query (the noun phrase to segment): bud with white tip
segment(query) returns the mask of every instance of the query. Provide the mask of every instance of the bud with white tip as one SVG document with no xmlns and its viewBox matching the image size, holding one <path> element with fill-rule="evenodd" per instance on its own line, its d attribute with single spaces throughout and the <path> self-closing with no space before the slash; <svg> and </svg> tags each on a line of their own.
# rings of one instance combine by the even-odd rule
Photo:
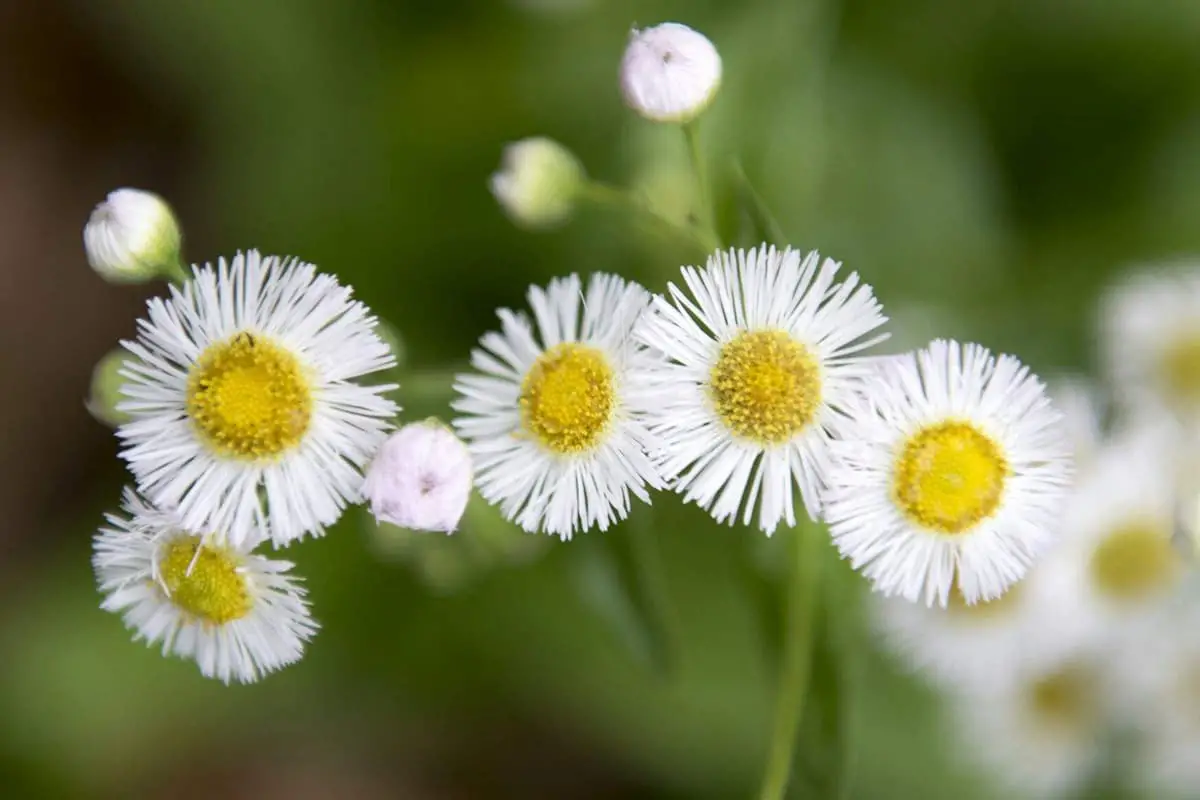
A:
<svg viewBox="0 0 1200 800">
<path fill-rule="evenodd" d="M 465 444 L 439 420 L 432 418 L 423 422 L 405 425 L 385 442 L 367 471 L 363 487 L 363 492 L 377 521 L 417 530 L 453 532 L 462 517 L 471 493 L 473 473 L 471 456 Z"/>
<path fill-rule="evenodd" d="M 722 63 L 716 48 L 708 38 L 683 24 L 664 23 L 654 27 L 633 31 L 621 62 L 620 79 L 622 94 L 627 105 L 642 116 L 657 122 L 688 123 L 708 108 L 718 89 L 722 75 Z"/>
<path fill-rule="evenodd" d="M 544 137 L 533 137 L 509 144 L 504 150 L 501 169 L 491 176 L 490 188 L 499 203 L 514 222 L 532 228 L 546 228 L 562 222 L 569 217 L 586 182 L 586 174 L 582 165 L 573 153 L 559 143 Z"/>
<path fill-rule="evenodd" d="M 84 229 L 85 250 L 91 267 L 108 281 L 116 283 L 133 283 L 147 281 L 159 276 L 180 274 L 181 268 L 180 259 L 181 237 L 180 228 L 171 207 L 160 197 L 153 193 L 122 187 L 110 193 L 105 201 L 96 206 Z"/>
<path fill-rule="evenodd" d="M 89 397 L 86 404 L 88 410 L 96 420 L 114 429 L 131 420 L 129 415 L 119 410 L 119 403 L 126 399 L 121 392 L 125 381 L 121 373 L 127 363 L 137 362 L 136 357 L 122 347 L 111 351 L 98 362 L 93 370 Z"/>
</svg>

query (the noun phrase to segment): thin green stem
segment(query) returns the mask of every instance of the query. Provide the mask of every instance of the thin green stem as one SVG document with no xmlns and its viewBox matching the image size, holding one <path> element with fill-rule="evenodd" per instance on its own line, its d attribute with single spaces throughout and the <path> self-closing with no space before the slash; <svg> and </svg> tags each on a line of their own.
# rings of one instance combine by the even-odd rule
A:
<svg viewBox="0 0 1200 800">
<path fill-rule="evenodd" d="M 807 695 L 811 666 L 820 556 L 817 546 L 820 538 L 812 525 L 804 523 L 790 531 L 791 541 L 785 622 L 785 638 L 770 749 L 759 800 L 782 800 L 785 796 L 790 778 L 794 749 Z"/>
<path fill-rule="evenodd" d="M 163 274 L 166 279 L 170 282 L 177 285 L 182 285 L 191 279 L 191 275 L 180 258 L 166 265 Z"/>
<path fill-rule="evenodd" d="M 699 138 L 699 124 L 697 120 L 692 120 L 682 126 L 683 131 L 687 145 L 689 157 L 695 175 L 702 208 L 704 215 L 703 224 L 711 228 L 714 215 L 712 188 L 708 174 L 707 162 L 704 157 Z"/>
<path fill-rule="evenodd" d="M 642 507 L 629 522 L 628 526 L 638 583 L 648 608 L 653 618 L 652 622 L 658 629 L 656 638 L 662 650 L 657 654 L 666 674 L 674 673 L 680 661 L 680 642 L 679 623 L 668 590 L 659 541 L 654 526 L 650 507 Z"/>
<path fill-rule="evenodd" d="M 706 255 L 712 251 L 720 248 L 720 242 L 710 230 L 698 227 L 681 225 L 660 214 L 642 199 L 629 191 L 598 182 L 589 182 L 581 192 L 583 198 L 598 205 L 615 208 L 634 214 L 665 235 L 691 243 Z"/>
</svg>

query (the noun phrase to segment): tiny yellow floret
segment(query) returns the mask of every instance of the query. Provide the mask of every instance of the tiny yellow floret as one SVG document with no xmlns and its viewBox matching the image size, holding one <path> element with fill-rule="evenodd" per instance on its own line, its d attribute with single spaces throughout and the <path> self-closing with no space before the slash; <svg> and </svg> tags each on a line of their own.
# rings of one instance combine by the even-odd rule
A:
<svg viewBox="0 0 1200 800">
<path fill-rule="evenodd" d="M 202 437 L 221 455 L 242 460 L 272 459 L 286 452 L 301 442 L 310 425 L 313 405 L 312 389 L 303 367 L 294 354 L 262 335 L 242 332 L 225 341 L 210 345 L 200 356 L 188 376 L 187 411 Z"/>
<path fill-rule="evenodd" d="M 783 444 L 801 432 L 815 420 L 822 398 L 822 388 L 819 365 L 810 349 L 781 330 L 745 331 L 723 346 L 710 375 L 710 390 L 717 414 L 725 425 L 735 436 L 766 446 Z"/>
<path fill-rule="evenodd" d="M 908 438 L 894 464 L 893 499 L 906 517 L 924 528 L 951 535 L 961 534 L 992 515 L 1000 505 L 1010 468 L 999 444 L 971 423 L 963 421 L 945 421 L 924 427 Z"/>
<path fill-rule="evenodd" d="M 614 372 L 603 352 L 595 347 L 577 342 L 564 342 L 550 348 L 540 355 L 522 382 L 519 404 L 523 426 L 546 449 L 558 455 L 571 455 L 591 450 L 601 442 L 611 422 L 617 403 Z"/>
<path fill-rule="evenodd" d="M 213 625 L 222 625 L 244 617 L 251 611 L 252 601 L 245 579 L 238 569 L 239 562 L 234 554 L 224 548 L 202 543 L 200 537 L 189 535 L 176 538 L 165 546 L 158 563 L 159 580 L 170 602 L 191 615 Z"/>
</svg>

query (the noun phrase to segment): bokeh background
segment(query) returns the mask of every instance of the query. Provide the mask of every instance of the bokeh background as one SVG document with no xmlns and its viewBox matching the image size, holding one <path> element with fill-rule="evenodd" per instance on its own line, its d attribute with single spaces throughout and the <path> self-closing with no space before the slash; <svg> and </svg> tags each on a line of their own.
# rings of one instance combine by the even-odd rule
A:
<svg viewBox="0 0 1200 800">
<path fill-rule="evenodd" d="M 84 411 L 91 366 L 133 328 L 147 296 L 163 287 L 111 287 L 86 268 L 80 232 L 92 206 L 118 185 L 154 189 L 174 203 L 186 229 L 187 258 L 201 262 L 245 248 L 296 255 L 338 275 L 403 334 L 413 385 L 431 387 L 493 324 L 495 307 L 521 305 L 526 285 L 572 271 L 615 270 L 658 291 L 693 254 L 679 243 L 646 235 L 613 211 L 585 209 L 567 227 L 548 233 L 521 232 L 504 217 L 485 188 L 506 141 L 538 133 L 566 142 L 601 179 L 640 187 L 665 214 L 684 216 L 695 202 L 681 137 L 623 109 L 615 72 L 630 26 L 678 20 L 707 33 L 723 54 L 727 79 L 702 131 L 715 169 L 726 175 L 735 154 L 796 245 L 833 255 L 874 285 L 894 323 L 895 349 L 942 334 L 1016 353 L 1042 373 L 1093 370 L 1093 299 L 1116 271 L 1200 248 L 1200 4 L 1192 0 L 741 0 L 523 0 L 6 0 L 0 4 L 0 425 L 0 795 L 16 798 L 505 798 L 727 798 L 751 796 L 766 750 L 774 682 L 766 580 L 751 565 L 773 560 L 760 534 L 715 525 L 700 511 L 662 497 L 653 518 L 683 636 L 679 672 L 664 678 L 649 664 L 626 611 L 592 576 L 614 531 L 565 544 L 525 536 L 474 504 L 459 536 L 431 541 L 381 539 L 353 512 L 325 538 L 290 548 L 324 626 L 304 661 L 252 687 L 225 687 L 130 640 L 117 617 L 101 612 L 90 568 L 90 536 L 126 481 L 113 436 Z M 988 798 L 1003 794 L 959 757 L 938 718 L 939 702 L 868 635 L 858 612 L 865 587 L 827 548 L 834 638 L 854 654 L 854 667 L 818 673 L 818 706 L 837 697 L 853 798 Z M 829 717 L 807 719 L 796 796 L 828 797 L 820 777 L 840 755 L 827 753 Z M 445 403 L 429 391 L 402 397 L 409 419 L 445 411 Z"/>
</svg>

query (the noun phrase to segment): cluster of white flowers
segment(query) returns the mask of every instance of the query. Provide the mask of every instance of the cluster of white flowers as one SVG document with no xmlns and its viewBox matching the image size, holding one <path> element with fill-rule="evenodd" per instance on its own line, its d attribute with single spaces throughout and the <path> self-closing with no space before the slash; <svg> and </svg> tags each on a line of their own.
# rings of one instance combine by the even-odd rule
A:
<svg viewBox="0 0 1200 800">
<path fill-rule="evenodd" d="M 385 394 L 398 387 L 358 382 L 396 364 L 374 317 L 338 280 L 301 261 L 247 252 L 178 274 L 167 298 L 153 298 L 124 354 L 97 371 L 96 416 L 114 423 L 136 485 L 96 540 L 95 565 L 107 609 L 121 612 L 139 637 L 197 661 L 205 675 L 248 682 L 297 659 L 317 627 L 288 564 L 253 553 L 267 542 L 278 548 L 322 533 L 352 504 L 366 501 L 378 521 L 415 529 L 454 532 L 473 487 L 521 529 L 569 538 L 588 529 L 607 530 L 657 491 L 676 491 L 720 522 L 754 524 L 766 534 L 798 524 L 797 503 L 809 518 L 826 522 L 837 549 L 883 594 L 932 607 L 995 601 L 1020 580 L 1055 539 L 1071 473 L 1068 429 L 1040 383 L 1016 358 L 941 339 L 916 352 L 884 358 L 866 352 L 886 337 L 884 313 L 870 286 L 829 257 L 765 244 L 751 249 L 716 249 L 702 266 L 686 266 L 660 296 L 613 274 L 571 275 L 528 290 L 530 312 L 499 310 L 500 330 L 484 335 L 470 357 L 473 372 L 456 377 L 453 429 L 434 421 L 409 425 L 388 437 L 399 408 Z M 711 102 L 721 77 L 720 59 L 709 40 L 684 26 L 670 24 L 634 33 L 622 64 L 621 83 L 627 104 L 652 121 L 689 124 Z M 90 222 L 84 236 L 92 262 L 106 276 L 173 274 L 139 265 L 179 262 L 177 225 L 163 201 L 137 202 L 129 195 Z M 511 148 L 491 190 L 517 221 L 544 226 L 563 219 L 587 178 L 572 154 L 547 140 L 533 140 Z M 172 243 L 166 250 L 144 255 L 150 241 Z"/>
<path fill-rule="evenodd" d="M 949 609 L 931 609 L 879 597 L 873 605 L 877 629 L 907 662 L 947 692 L 951 720 L 964 753 L 994 770 L 1012 792 L 1029 797 L 1076 797 L 1118 749 L 1148 797 L 1194 797 L 1200 776 L 1200 592 L 1191 577 L 1199 528 L 1196 459 L 1200 418 L 1200 267 L 1176 267 L 1143 271 L 1112 287 L 1101 303 L 1099 340 L 1106 363 L 1107 386 L 1094 385 L 1074 375 L 1052 384 L 1051 395 L 1063 411 L 1079 476 L 1060 515 L 1048 528 L 1058 541 L 1025 579 L 993 602 L 967 606 L 958 595 L 967 593 L 965 578 L 955 586 Z M 1106 411 L 1105 395 L 1113 397 L 1111 414 Z"/>
</svg>

